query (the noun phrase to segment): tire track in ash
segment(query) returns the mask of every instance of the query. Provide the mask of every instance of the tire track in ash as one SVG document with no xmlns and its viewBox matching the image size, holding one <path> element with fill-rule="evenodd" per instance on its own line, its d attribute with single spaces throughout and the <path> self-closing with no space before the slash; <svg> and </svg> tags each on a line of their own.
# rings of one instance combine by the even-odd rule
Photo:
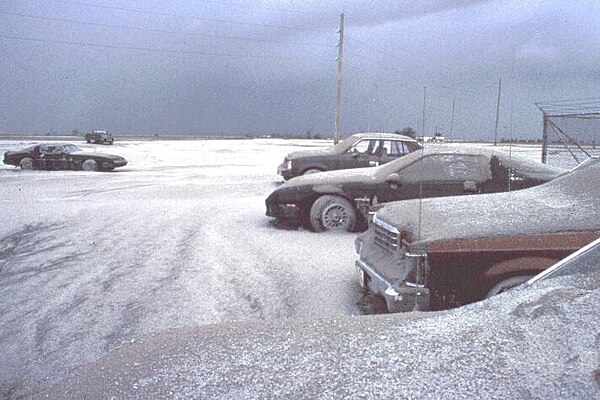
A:
<svg viewBox="0 0 600 400">
<path fill-rule="evenodd" d="M 0 239 L 0 296 L 2 300 L 0 316 L 0 347 L 3 355 L 0 359 L 0 385 L 9 387 L 20 384 L 41 379 L 45 376 L 48 369 L 53 370 L 63 352 L 62 344 L 69 341 L 68 335 L 61 335 L 60 325 L 85 301 L 85 296 L 79 296 L 67 290 L 57 290 L 56 287 L 67 281 L 75 280 L 80 271 L 80 265 L 89 250 L 79 246 L 73 241 L 67 223 L 48 223 L 26 225 Z M 37 367 L 40 360 L 46 360 L 46 368 Z"/>
<path fill-rule="evenodd" d="M 354 287 L 353 253 L 341 249 L 350 249 L 355 235 L 344 233 L 331 235 L 314 233 L 301 230 L 287 231 L 273 228 L 264 214 L 264 200 L 260 198 L 233 199 L 213 208 L 215 215 L 227 216 L 225 223 L 207 226 L 204 233 L 211 246 L 205 254 L 218 276 L 213 279 L 221 284 L 223 307 L 233 320 L 264 319 L 273 319 L 289 317 L 321 317 L 325 315 L 353 314 L 357 312 L 354 293 L 347 289 L 347 281 Z M 331 253 L 315 253 L 313 248 L 322 248 L 322 243 L 330 243 Z"/>
</svg>

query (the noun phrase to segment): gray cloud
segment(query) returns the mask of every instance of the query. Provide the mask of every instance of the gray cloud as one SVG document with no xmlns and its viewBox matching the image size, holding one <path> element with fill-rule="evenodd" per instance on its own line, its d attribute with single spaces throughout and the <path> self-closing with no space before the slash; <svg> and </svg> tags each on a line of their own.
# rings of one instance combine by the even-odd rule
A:
<svg viewBox="0 0 600 400">
<path fill-rule="evenodd" d="M 35 132 L 85 130 L 104 127 L 118 133 L 215 133 L 229 134 L 291 132 L 332 133 L 335 91 L 337 25 L 340 11 L 346 13 L 346 67 L 344 73 L 342 127 L 345 135 L 360 130 L 390 130 L 410 126 L 420 130 L 423 86 L 427 86 L 426 130 L 448 131 L 452 101 L 456 101 L 456 135 L 489 137 L 493 129 L 498 77 L 503 79 L 501 127 L 508 135 L 510 111 L 516 135 L 540 136 L 540 115 L 533 103 L 540 100 L 594 96 L 600 80 L 600 55 L 597 51 L 600 4 L 594 2 L 546 1 L 289 1 L 268 1 L 248 3 L 225 1 L 200 2 L 188 0 L 158 3 L 139 0 L 87 0 L 96 7 L 57 2 L 11 0 L 0 3 L 0 35 L 13 37 L 0 37 L 0 132 Z M 44 20 L 5 13 L 51 18 Z M 149 10 L 146 14 L 131 10 Z"/>
</svg>

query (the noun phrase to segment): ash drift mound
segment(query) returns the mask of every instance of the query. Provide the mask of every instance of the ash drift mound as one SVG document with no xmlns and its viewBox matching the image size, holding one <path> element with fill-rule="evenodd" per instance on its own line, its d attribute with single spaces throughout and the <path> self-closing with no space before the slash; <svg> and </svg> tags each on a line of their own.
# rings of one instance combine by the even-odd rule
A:
<svg viewBox="0 0 600 400">
<path fill-rule="evenodd" d="M 546 280 L 530 287 L 519 288 L 483 302 L 453 310 L 436 313 L 413 313 L 382 316 L 348 317 L 328 321 L 287 320 L 257 324 L 217 325 L 168 331 L 122 347 L 97 362 L 89 364 L 45 394 L 52 398 L 373 398 L 559 398 L 599 398 L 600 394 L 600 272 L 597 268 L 592 276 L 575 275 Z"/>
</svg>

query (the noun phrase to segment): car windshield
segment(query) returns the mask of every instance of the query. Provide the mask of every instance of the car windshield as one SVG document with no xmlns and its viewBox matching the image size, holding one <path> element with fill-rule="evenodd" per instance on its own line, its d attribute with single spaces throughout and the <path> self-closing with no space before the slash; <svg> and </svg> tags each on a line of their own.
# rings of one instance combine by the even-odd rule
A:
<svg viewBox="0 0 600 400">
<path fill-rule="evenodd" d="M 336 153 L 342 153 L 348 150 L 354 143 L 360 139 L 360 137 L 353 135 L 341 141 L 332 147 L 331 150 Z"/>
<path fill-rule="evenodd" d="M 527 282 L 528 286 L 539 281 L 558 276 L 564 276 L 578 274 L 590 275 L 594 271 L 600 269 L 600 239 L 598 239 L 576 252 L 555 264 L 551 267 L 536 276 Z"/>
<path fill-rule="evenodd" d="M 81 151 L 77 146 L 73 145 L 64 145 L 63 148 L 64 152 L 67 153 L 71 153 Z"/>
</svg>

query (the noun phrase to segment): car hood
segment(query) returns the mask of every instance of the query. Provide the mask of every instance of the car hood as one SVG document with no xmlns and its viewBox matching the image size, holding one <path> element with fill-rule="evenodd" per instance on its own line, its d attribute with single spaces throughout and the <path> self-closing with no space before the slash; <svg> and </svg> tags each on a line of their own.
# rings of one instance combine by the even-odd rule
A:
<svg viewBox="0 0 600 400">
<path fill-rule="evenodd" d="M 348 183 L 367 183 L 375 181 L 375 173 L 376 167 L 367 167 L 361 168 L 329 171 L 306 175 L 296 177 L 283 184 L 280 188 L 290 188 L 311 185 L 336 185 Z"/>
<path fill-rule="evenodd" d="M 123 157 L 115 155 L 102 153 L 90 152 L 79 151 L 71 153 L 73 155 L 85 157 L 100 157 L 114 160 L 118 160 L 123 159 Z"/>
<path fill-rule="evenodd" d="M 8 156 L 16 155 L 21 154 L 28 154 L 32 151 L 28 150 L 15 150 L 11 151 L 6 151 L 4 154 L 5 157 Z"/>
<path fill-rule="evenodd" d="M 600 179 L 600 162 L 594 162 L 588 166 L 564 175 L 555 180 L 539 186 L 523 190 L 505 193 L 423 199 L 421 205 L 419 200 L 411 200 L 387 203 L 377 214 L 377 218 L 394 226 L 400 230 L 408 230 L 411 234 L 416 248 L 431 242 L 454 239 L 492 237 L 515 235 L 552 233 L 572 231 L 589 231 L 600 230 Z M 419 209 L 423 210 L 419 231 Z"/>
<path fill-rule="evenodd" d="M 330 147 L 325 149 L 309 150 L 298 151 L 290 153 L 286 156 L 286 160 L 293 160 L 301 158 L 319 156 L 323 156 L 328 155 L 335 154 L 333 147 Z"/>
</svg>

